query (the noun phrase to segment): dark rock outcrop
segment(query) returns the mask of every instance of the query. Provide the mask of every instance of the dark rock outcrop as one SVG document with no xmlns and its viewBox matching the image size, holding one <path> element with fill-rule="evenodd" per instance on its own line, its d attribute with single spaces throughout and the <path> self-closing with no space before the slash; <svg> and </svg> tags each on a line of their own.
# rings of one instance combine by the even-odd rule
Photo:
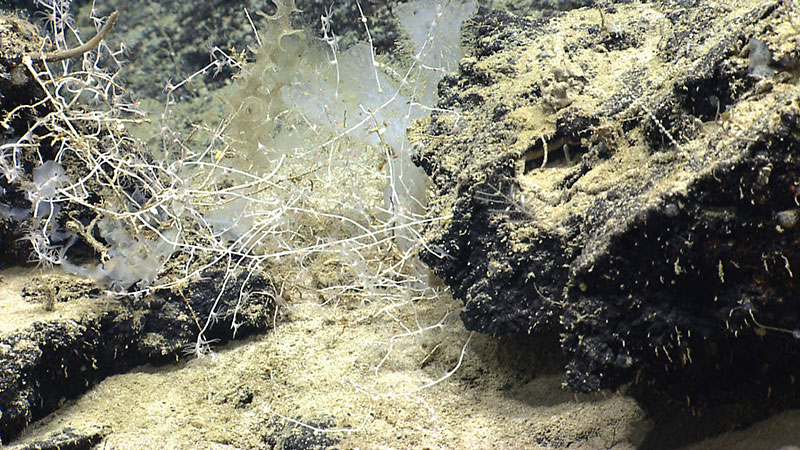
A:
<svg viewBox="0 0 800 450">
<path fill-rule="evenodd" d="M 469 41 L 473 53 L 461 61 L 461 71 L 440 83 L 440 108 L 454 112 L 437 114 L 417 127 L 420 163 L 434 182 L 435 215 L 445 218 L 426 232 L 427 245 L 435 251 L 422 257 L 465 303 L 462 319 L 469 329 L 496 335 L 545 331 L 561 333 L 561 346 L 567 357 L 567 384 L 577 392 L 614 388 L 630 382 L 701 411 L 704 404 L 754 401 L 751 409 L 760 411 L 800 404 L 794 372 L 800 357 L 800 197 L 800 89 L 796 83 L 800 56 L 799 20 L 777 2 L 739 1 L 713 7 L 700 2 L 661 2 L 657 5 L 617 5 L 603 9 L 580 9 L 543 21 L 497 12 L 475 21 Z"/>
<path fill-rule="evenodd" d="M 33 421 L 55 410 L 64 400 L 78 396 L 109 375 L 122 373 L 142 364 L 163 364 L 177 361 L 184 353 L 190 353 L 205 319 L 221 292 L 217 306 L 218 318 L 203 334 L 204 339 L 217 345 L 267 330 L 272 321 L 274 307 L 269 299 L 273 289 L 270 282 L 262 275 L 241 273 L 228 279 L 226 288 L 222 289 L 225 272 L 218 269 L 209 269 L 196 281 L 171 291 L 159 291 L 152 296 L 108 302 L 104 305 L 97 299 L 97 314 L 84 314 L 80 320 L 66 319 L 39 321 L 0 338 L 0 443 L 7 442 Z M 45 285 L 57 286 L 52 291 L 58 303 L 102 297 L 102 293 L 90 282 L 78 282 L 72 277 L 52 275 L 33 278 L 31 287 L 26 290 L 31 301 L 43 300 L 31 294 L 48 291 Z M 240 291 L 253 293 L 240 302 Z M 237 332 L 232 332 L 234 310 L 236 314 Z"/>
</svg>

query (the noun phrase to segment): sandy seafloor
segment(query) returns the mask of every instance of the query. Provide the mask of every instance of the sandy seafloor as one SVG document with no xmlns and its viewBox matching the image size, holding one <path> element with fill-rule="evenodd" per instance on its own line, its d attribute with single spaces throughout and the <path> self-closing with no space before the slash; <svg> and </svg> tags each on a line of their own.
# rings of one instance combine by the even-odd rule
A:
<svg viewBox="0 0 800 450">
<path fill-rule="evenodd" d="M 66 401 L 60 409 L 29 427 L 15 444 L 41 438 L 68 428 L 79 430 L 103 429 L 107 436 L 95 449 L 223 449 L 317 448 L 378 449 L 632 449 L 654 427 L 634 399 L 622 393 L 603 392 L 591 395 L 576 395 L 563 388 L 564 375 L 560 367 L 513 351 L 513 341 L 473 334 L 458 371 L 432 386 L 424 387 L 448 375 L 455 366 L 470 335 L 456 316 L 461 304 L 445 295 L 438 301 L 393 309 L 380 302 L 364 304 L 354 299 L 326 304 L 296 302 L 276 320 L 276 330 L 216 349 L 214 356 L 201 359 L 188 357 L 169 366 L 145 366 L 106 379 L 77 399 Z M 754 425 L 687 447 L 693 449 L 785 449 L 800 441 L 800 411 L 789 411 Z M 2 322 L 4 332 L 36 321 L 92 314 L 99 307 L 60 302 L 52 313 L 22 299 L 20 290 L 35 272 L 19 268 L 2 270 Z M 446 316 L 440 327 L 409 338 L 392 339 L 409 327 L 436 325 Z M 323 447 L 307 446 L 308 430 L 291 425 L 295 419 L 324 431 L 309 433 Z"/>
<path fill-rule="evenodd" d="M 576 395 L 563 388 L 564 375 L 562 367 L 514 351 L 515 341 L 470 334 L 457 318 L 462 304 L 445 293 L 438 300 L 397 306 L 379 299 L 340 298 L 322 305 L 308 299 L 296 299 L 276 317 L 274 331 L 215 349 L 213 356 L 202 358 L 186 357 L 172 365 L 157 367 L 146 366 L 108 378 L 77 399 L 66 401 L 60 409 L 32 425 L 20 438 L 20 443 L 68 427 L 79 429 L 101 427 L 109 433 L 96 449 L 221 449 L 306 448 L 296 436 L 308 432 L 294 425 L 296 420 L 315 428 L 312 441 L 337 448 L 386 449 L 441 449 L 635 448 L 654 426 L 633 398 L 623 392 Z M 128 46 L 159 47 L 166 36 L 152 36 L 142 24 L 149 22 L 168 31 L 182 22 L 178 14 L 193 7 L 187 2 L 96 2 L 104 10 L 120 7 L 123 13 L 110 41 L 128 41 Z M 775 449 L 800 443 L 800 411 L 789 411 L 760 423 L 687 447 L 701 449 Z M 20 291 L 35 269 L 2 268 L 0 331 L 7 332 L 35 321 L 91 313 L 96 306 L 79 307 L 72 303 L 58 304 L 52 313 L 21 299 Z M 128 80 L 142 104 L 158 112 L 160 88 L 153 88 L 154 80 L 185 77 L 192 69 L 179 66 L 184 53 L 179 49 L 169 49 L 174 60 L 152 59 L 152 53 L 140 52 L 131 58 Z M 189 114 L 187 121 L 217 117 L 214 89 L 225 82 L 199 86 L 174 109 Z M 198 29 L 189 33 L 201 42 L 222 37 L 211 29 L 211 38 L 202 35 L 210 30 Z M 406 337 L 400 335 L 436 324 L 441 326 Z M 125 26 L 131 10 L 136 9 L 135 26 Z M 228 41 L 247 37 L 250 30 L 244 29 Z M 136 80 L 137 72 L 151 78 Z"/>
</svg>

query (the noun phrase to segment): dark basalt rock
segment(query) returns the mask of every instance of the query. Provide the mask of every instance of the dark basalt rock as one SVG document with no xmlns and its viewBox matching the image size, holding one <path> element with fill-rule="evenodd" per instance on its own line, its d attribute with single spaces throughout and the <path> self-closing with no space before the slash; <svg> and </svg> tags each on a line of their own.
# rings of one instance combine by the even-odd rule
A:
<svg viewBox="0 0 800 450">
<path fill-rule="evenodd" d="M 545 21 L 525 19 L 498 12 L 476 21 L 467 40 L 474 51 L 463 60 L 461 72 L 442 81 L 439 108 L 459 113 L 439 113 L 418 127 L 418 162 L 434 180 L 434 215 L 447 218 L 426 230 L 427 245 L 436 251 L 422 257 L 466 305 L 461 317 L 467 328 L 494 335 L 558 331 L 567 359 L 567 385 L 577 392 L 619 387 L 630 382 L 650 399 L 656 393 L 696 411 L 730 402 L 751 403 L 753 414 L 800 404 L 793 371 L 800 359 L 800 198 L 800 89 L 796 84 L 799 50 L 796 28 L 778 2 L 741 1 L 720 7 L 668 4 L 613 7 L 605 12 L 603 23 L 596 9 L 576 10 Z M 747 49 L 754 38 L 766 44 L 771 56 L 766 70 L 755 70 Z M 745 413 L 733 406 L 727 414 Z"/>
<path fill-rule="evenodd" d="M 269 298 L 273 291 L 271 283 L 261 274 L 239 273 L 228 278 L 226 289 L 220 289 L 226 276 L 223 269 L 209 269 L 198 279 L 175 291 L 158 291 L 152 296 L 115 301 L 99 314 L 86 315 L 79 320 L 64 319 L 40 322 L 0 337 L 0 443 L 9 441 L 29 424 L 58 408 L 63 400 L 76 397 L 109 375 L 121 373 L 143 364 L 164 364 L 177 361 L 185 352 L 191 351 L 203 323 L 196 322 L 207 317 L 220 292 L 217 318 L 203 335 L 205 339 L 218 345 L 267 330 L 272 322 L 275 307 Z M 68 301 L 68 297 L 99 297 L 102 293 L 89 282 L 77 284 L 62 276 L 49 276 L 32 281 L 57 286 L 55 301 Z M 238 311 L 236 333 L 232 333 L 233 311 Z M 31 286 L 27 294 L 45 291 L 44 286 Z M 240 302 L 239 295 L 241 291 L 254 293 Z M 61 287 L 68 292 L 60 296 Z"/>
<path fill-rule="evenodd" d="M 16 445 L 9 447 L 9 450 L 89 450 L 95 447 L 109 431 L 100 427 L 92 427 L 85 429 L 76 429 L 68 427 L 42 438 L 25 444 Z"/>
</svg>

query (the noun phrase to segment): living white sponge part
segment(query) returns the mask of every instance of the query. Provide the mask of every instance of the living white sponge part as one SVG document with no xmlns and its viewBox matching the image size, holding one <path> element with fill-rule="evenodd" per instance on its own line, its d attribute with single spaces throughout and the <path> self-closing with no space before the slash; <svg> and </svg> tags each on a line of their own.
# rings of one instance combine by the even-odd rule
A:
<svg viewBox="0 0 800 450">
<path fill-rule="evenodd" d="M 463 22 L 474 13 L 477 8 L 475 0 L 461 1 L 416 0 L 396 6 L 395 15 L 403 28 L 412 40 L 415 51 L 419 56 L 419 64 L 430 69 L 426 76 L 424 96 L 416 99 L 424 104 L 429 104 L 437 100 L 436 91 L 438 82 L 444 75 L 455 71 L 463 54 L 460 42 L 460 33 Z"/>
<path fill-rule="evenodd" d="M 40 198 L 52 198 L 55 194 L 58 187 L 66 181 L 65 176 L 65 170 L 62 165 L 51 160 L 45 162 L 40 166 L 33 169 L 33 186 L 32 190 L 35 190 L 37 194 Z"/>
<path fill-rule="evenodd" d="M 436 93 L 438 82 L 446 74 L 455 70 L 461 57 L 460 32 L 463 21 L 476 10 L 475 0 L 441 2 L 437 0 L 416 0 L 396 7 L 396 17 L 413 42 L 416 72 L 402 80 L 411 82 L 410 88 L 401 86 L 375 67 L 371 45 L 364 43 L 358 44 L 341 53 L 336 64 L 331 64 L 324 70 L 316 70 L 299 73 L 296 82 L 281 89 L 282 98 L 311 125 L 375 148 L 389 147 L 388 181 L 384 196 L 385 208 L 393 212 L 398 246 L 403 250 L 410 248 L 415 240 L 414 233 L 403 226 L 424 214 L 426 202 L 427 177 L 423 170 L 413 164 L 407 130 L 415 119 L 425 116 L 438 100 Z"/>
<path fill-rule="evenodd" d="M 447 2 L 424 0 L 415 0 L 397 6 L 394 10 L 397 19 L 413 41 L 414 47 L 417 51 L 421 51 L 421 63 L 428 67 L 442 69 L 446 72 L 451 72 L 455 70 L 462 55 L 460 40 L 460 32 L 463 22 L 475 12 L 477 3 L 473 0 L 463 2 L 454 0 Z"/>
<path fill-rule="evenodd" d="M 171 242 L 175 242 L 177 238 L 177 231 L 171 230 L 162 233 L 166 240 L 160 238 L 150 239 L 133 236 L 117 222 L 108 219 L 104 219 L 98 222 L 98 228 L 101 235 L 108 243 L 108 259 L 104 262 L 90 268 L 79 266 L 65 261 L 61 264 L 67 271 L 77 275 L 94 279 L 98 282 L 109 286 L 116 291 L 125 291 L 136 282 L 141 288 L 150 285 L 174 250 L 174 246 Z"/>
</svg>

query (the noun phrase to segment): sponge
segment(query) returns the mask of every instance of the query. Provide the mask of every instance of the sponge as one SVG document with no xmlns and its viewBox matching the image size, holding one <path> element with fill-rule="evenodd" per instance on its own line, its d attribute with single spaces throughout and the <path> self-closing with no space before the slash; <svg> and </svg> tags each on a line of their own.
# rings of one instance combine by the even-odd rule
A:
<svg viewBox="0 0 800 450">
<path fill-rule="evenodd" d="M 428 72 L 428 79 L 426 83 L 425 97 L 417 100 L 425 104 L 431 105 L 431 101 L 435 100 L 436 85 L 443 75 L 454 72 L 462 55 L 460 40 L 460 33 L 463 22 L 475 12 L 477 6 L 475 0 L 442 2 L 437 0 L 416 0 L 396 6 L 395 15 L 403 28 L 412 40 L 415 51 L 419 54 L 419 62 L 425 67 L 433 69 Z"/>
<path fill-rule="evenodd" d="M 397 19 L 406 31 L 413 46 L 414 68 L 413 76 L 402 78 L 411 86 L 401 86 L 375 68 L 372 48 L 366 43 L 357 44 L 340 54 L 336 65 L 328 64 L 322 51 L 316 55 L 322 60 L 320 65 L 313 65 L 315 69 L 299 73 L 294 83 L 281 88 L 281 97 L 315 129 L 322 128 L 338 136 L 345 134 L 353 140 L 384 152 L 383 143 L 389 147 L 388 182 L 384 192 L 385 208 L 394 216 L 388 219 L 399 229 L 395 232 L 399 249 L 405 250 L 413 246 L 415 233 L 404 225 L 414 222 L 424 214 L 426 205 L 427 175 L 414 165 L 411 156 L 411 147 L 406 131 L 416 119 L 423 117 L 437 102 L 437 84 L 444 75 L 455 70 L 461 57 L 460 34 L 462 22 L 476 10 L 476 1 L 451 0 L 444 5 L 439 0 L 415 0 L 399 6 L 395 9 Z"/>
<path fill-rule="evenodd" d="M 61 266 L 69 272 L 87 278 L 91 278 L 100 283 L 111 287 L 113 291 L 124 292 L 136 282 L 141 289 L 151 284 L 166 262 L 175 250 L 173 243 L 177 241 L 178 234 L 177 230 L 169 230 L 162 233 L 166 240 L 160 239 L 149 239 L 132 235 L 122 227 L 120 223 L 109 219 L 104 219 L 98 222 L 98 228 L 101 235 L 108 243 L 108 260 L 93 267 L 83 267 L 64 260 Z"/>
</svg>

